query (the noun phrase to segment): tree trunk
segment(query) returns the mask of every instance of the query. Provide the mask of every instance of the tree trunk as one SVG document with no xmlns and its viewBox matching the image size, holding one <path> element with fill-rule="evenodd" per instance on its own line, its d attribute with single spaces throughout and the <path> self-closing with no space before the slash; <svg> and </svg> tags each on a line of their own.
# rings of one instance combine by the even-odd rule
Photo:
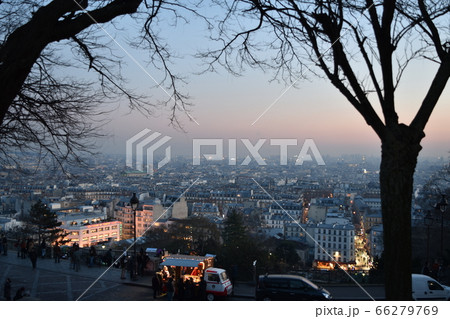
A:
<svg viewBox="0 0 450 319">
<path fill-rule="evenodd" d="M 387 129 L 387 133 L 382 142 L 382 157 L 380 171 L 380 185 L 382 204 L 382 212 L 384 232 L 385 280 L 385 292 L 387 300 L 411 300 L 412 296 L 411 275 L 411 209 L 413 189 L 413 179 L 418 155 L 421 149 L 420 141 L 424 136 L 423 132 L 416 132 L 410 127 L 401 124 L 392 129 Z"/>
</svg>

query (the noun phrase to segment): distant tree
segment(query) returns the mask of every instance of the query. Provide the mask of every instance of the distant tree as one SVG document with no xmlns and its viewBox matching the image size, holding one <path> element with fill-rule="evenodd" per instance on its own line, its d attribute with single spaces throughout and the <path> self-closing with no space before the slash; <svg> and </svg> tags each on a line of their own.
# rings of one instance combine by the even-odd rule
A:
<svg viewBox="0 0 450 319">
<path fill-rule="evenodd" d="M 281 0 L 237 0 L 225 2 L 214 1 L 224 9 L 224 16 L 218 18 L 218 33 L 211 36 L 219 42 L 218 47 L 202 55 L 210 58 L 212 70 L 219 63 L 235 74 L 241 74 L 246 66 L 275 71 L 275 77 L 282 78 L 293 85 L 308 73 L 325 76 L 359 113 L 381 140 L 381 156 L 380 179 L 385 250 L 385 290 L 387 300 L 408 300 L 412 299 L 411 272 L 411 207 L 413 187 L 413 177 L 422 140 L 425 136 L 424 129 L 445 87 L 450 75 L 450 27 L 448 23 L 450 8 L 448 1 L 394 1 L 357 0 L 353 1 L 331 0 L 305 1 Z M 421 83 L 427 90 L 422 100 L 416 103 L 418 111 L 408 126 L 400 122 L 396 109 L 396 90 L 410 62 L 416 59 L 433 64 L 435 73 L 431 83 Z M 378 113 L 377 109 L 381 109 L 383 120 Z"/>
<path fill-rule="evenodd" d="M 199 255 L 205 255 L 206 253 L 210 253 L 214 254 L 217 250 L 220 245 L 220 233 L 216 225 L 206 218 L 202 217 L 194 217 L 185 220 L 186 224 L 189 228 L 192 238 L 193 246 L 193 250 Z"/>
<path fill-rule="evenodd" d="M 170 240 L 171 237 L 166 227 L 162 226 L 157 226 L 159 227 L 153 227 L 146 231 L 144 235 L 146 242 L 150 247 L 163 249 L 167 248 L 167 244 Z"/>
<path fill-rule="evenodd" d="M 295 247 L 296 247 L 295 242 L 283 240 L 281 241 L 280 241 L 275 249 L 275 255 L 277 259 L 286 263 L 291 266 L 294 266 L 298 264 L 300 260 L 300 258 L 297 253 Z"/>
<path fill-rule="evenodd" d="M 0 162 L 20 165 L 22 158 L 13 152 L 34 152 L 54 160 L 62 167 L 64 163 L 80 163 L 83 154 L 94 149 L 93 139 L 100 135 L 99 129 L 105 123 L 105 113 L 109 110 L 101 105 L 114 103 L 124 98 L 131 109 L 136 109 L 145 115 L 150 115 L 154 105 L 147 96 L 135 92 L 126 86 L 122 73 L 123 59 L 114 52 L 110 46 L 114 34 L 107 35 L 105 31 L 108 26 L 118 29 L 112 22 L 122 23 L 126 20 L 119 18 L 128 16 L 138 23 L 140 30 L 129 39 L 132 45 L 147 50 L 151 66 L 162 71 L 163 78 L 155 87 L 162 85 L 168 93 L 161 103 L 171 105 L 171 122 L 177 122 L 176 111 L 185 109 L 187 96 L 182 94 L 177 88 L 180 78 L 169 70 L 171 53 L 158 36 L 157 22 L 162 21 L 165 27 L 177 22 L 184 7 L 182 3 L 162 0 L 158 1 L 140 0 L 106 0 L 102 1 L 72 0 L 31 1 L 27 0 L 0 0 Z M 86 74 L 76 77 L 83 69 Z"/>
<path fill-rule="evenodd" d="M 207 253 L 213 253 L 218 249 L 220 240 L 220 233 L 215 224 L 214 224 L 207 219 L 202 217 L 192 217 L 187 219 L 174 221 L 168 228 L 168 233 L 171 238 L 171 247 L 186 253 L 194 253 L 198 255 L 203 255 Z"/>
<path fill-rule="evenodd" d="M 57 220 L 57 216 L 55 212 L 49 210 L 51 209 L 40 200 L 31 207 L 29 216 L 27 220 L 27 227 L 31 230 L 33 234 L 37 235 L 39 243 L 43 241 L 43 240 L 51 244 L 57 240 L 60 244 L 68 241 L 63 238 L 69 234 L 63 229 L 59 227 L 63 224 Z"/>
<path fill-rule="evenodd" d="M 244 224 L 244 219 L 242 213 L 237 212 L 236 210 L 232 210 L 227 216 L 224 222 L 224 229 L 222 235 L 224 242 L 224 246 L 234 248 L 238 247 L 248 239 L 248 235 L 247 228 Z"/>
<path fill-rule="evenodd" d="M 238 274 L 247 279 L 251 278 L 252 274 L 252 264 L 254 260 L 259 260 L 263 259 L 263 253 L 259 246 L 258 240 L 250 235 L 244 223 L 244 219 L 242 214 L 234 210 L 228 214 L 224 222 L 224 228 L 222 233 L 223 243 L 222 247 L 217 257 L 221 265 L 227 269 L 231 269 L 234 273 L 238 268 Z"/>
<path fill-rule="evenodd" d="M 440 195 L 450 195 L 450 163 L 447 163 L 440 169 L 435 172 L 428 180 L 422 188 L 420 194 L 424 203 L 424 208 L 426 207 L 430 208 L 434 203 L 440 199 Z"/>
</svg>

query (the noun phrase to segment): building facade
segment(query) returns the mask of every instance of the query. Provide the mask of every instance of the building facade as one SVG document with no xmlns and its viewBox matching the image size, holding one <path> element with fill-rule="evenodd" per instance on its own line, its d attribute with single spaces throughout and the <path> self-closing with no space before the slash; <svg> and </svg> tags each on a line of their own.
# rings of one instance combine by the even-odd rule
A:
<svg viewBox="0 0 450 319">
<path fill-rule="evenodd" d="M 314 251 L 314 263 L 317 268 L 328 269 L 334 269 L 337 261 L 342 268 L 351 268 L 355 263 L 355 229 L 353 225 L 349 223 L 345 224 L 327 224 L 323 223 L 317 225 L 314 230 L 314 237 L 316 244 Z"/>
<path fill-rule="evenodd" d="M 72 224 L 60 226 L 69 234 L 63 239 L 68 240 L 67 245 L 71 246 L 76 243 L 81 247 L 89 247 L 101 243 L 114 241 L 118 241 L 121 239 L 122 225 L 121 221 L 99 221 L 99 222 L 83 224 Z"/>
</svg>

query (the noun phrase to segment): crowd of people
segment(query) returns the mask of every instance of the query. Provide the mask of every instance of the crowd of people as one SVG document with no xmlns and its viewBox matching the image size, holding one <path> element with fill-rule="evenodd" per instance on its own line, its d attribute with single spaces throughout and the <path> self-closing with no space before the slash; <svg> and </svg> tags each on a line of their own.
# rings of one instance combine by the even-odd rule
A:
<svg viewBox="0 0 450 319">
<path fill-rule="evenodd" d="M 161 271 L 155 273 L 152 278 L 153 298 L 156 299 L 165 297 L 169 300 L 206 300 L 206 283 L 203 276 L 199 276 L 198 280 L 196 283 L 192 277 L 176 276 L 168 271 L 165 266 Z"/>
<path fill-rule="evenodd" d="M 128 250 L 124 248 L 123 252 L 117 260 L 111 249 L 104 251 L 100 254 L 97 252 L 96 247 L 92 246 L 84 251 L 76 243 L 69 247 L 62 247 L 57 243 L 47 246 L 44 240 L 39 243 L 30 238 L 22 238 L 14 245 L 17 249 L 17 258 L 30 259 L 33 271 L 37 266 L 38 258 L 53 258 L 55 263 L 59 263 L 62 258 L 70 260 L 70 269 L 79 272 L 83 263 L 89 267 L 96 265 L 104 265 L 109 267 L 115 262 L 114 266 L 121 268 L 121 279 L 126 279 L 128 272 L 130 280 L 136 280 L 138 276 L 143 277 L 150 258 L 145 252 L 143 248 L 141 248 L 134 259 L 134 254 L 128 254 Z M 176 275 L 171 267 L 169 270 L 165 267 L 160 271 L 155 272 L 152 278 L 153 298 L 156 299 L 165 298 L 169 300 L 206 300 L 206 283 L 201 275 L 195 277 L 195 281 L 190 275 L 194 274 L 195 269 L 189 272 L 189 276 L 184 276 L 185 272 L 180 276 Z M 13 298 L 11 291 L 11 279 L 8 277 L 4 284 L 4 298 L 7 300 L 18 300 L 27 295 L 24 287 L 20 287 Z M 6 237 L 3 236 L 0 240 L 1 253 L 7 255 L 7 244 Z M 3 238 L 5 238 L 5 245 L 3 245 Z"/>
</svg>

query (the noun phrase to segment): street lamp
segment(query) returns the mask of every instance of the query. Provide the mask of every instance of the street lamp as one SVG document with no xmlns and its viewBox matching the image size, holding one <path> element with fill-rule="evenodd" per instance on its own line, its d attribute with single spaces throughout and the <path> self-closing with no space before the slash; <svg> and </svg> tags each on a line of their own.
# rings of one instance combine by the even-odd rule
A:
<svg viewBox="0 0 450 319">
<path fill-rule="evenodd" d="M 136 244 L 136 211 L 138 207 L 139 203 L 139 201 L 137 197 L 136 198 L 136 193 L 133 193 L 133 195 L 131 199 L 130 200 L 130 204 L 134 214 L 134 233 L 133 252 L 134 253 L 133 260 L 133 264 L 134 268 L 133 273 L 133 278 L 136 278 L 136 272 L 137 274 L 136 268 L 137 266 L 136 261 L 137 263 Z"/>
<path fill-rule="evenodd" d="M 441 248 L 440 246 L 441 253 L 441 257 L 443 260 L 443 248 L 444 240 L 443 242 L 444 228 L 444 212 L 445 212 L 448 205 L 447 201 L 446 196 L 445 194 L 442 194 L 442 197 L 440 202 L 436 204 L 435 208 L 437 209 L 435 210 L 440 210 L 441 214 Z"/>
<path fill-rule="evenodd" d="M 426 260 L 426 264 L 428 268 L 429 258 L 429 239 L 430 235 L 429 233 L 430 227 L 433 223 L 433 218 L 431 215 L 430 211 L 427 211 L 427 212 L 424 218 L 424 223 L 427 228 L 427 245 Z"/>
</svg>

